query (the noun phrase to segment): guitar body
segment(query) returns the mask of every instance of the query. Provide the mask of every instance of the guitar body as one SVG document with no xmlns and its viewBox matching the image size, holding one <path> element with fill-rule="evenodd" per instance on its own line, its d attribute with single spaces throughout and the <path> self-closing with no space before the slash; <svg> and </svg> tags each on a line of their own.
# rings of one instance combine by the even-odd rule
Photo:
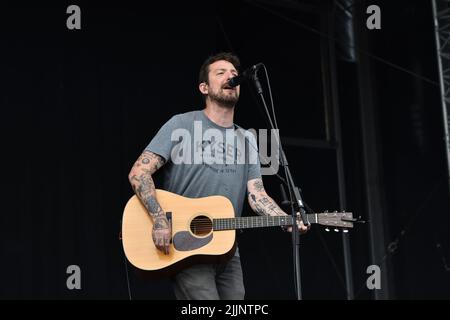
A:
<svg viewBox="0 0 450 320">
<path fill-rule="evenodd" d="M 164 212 L 171 216 L 172 232 L 172 242 L 170 246 L 170 254 L 166 255 L 155 247 L 152 238 L 152 232 L 153 222 L 146 209 L 137 196 L 133 196 L 128 202 L 123 213 L 122 228 L 122 241 L 125 254 L 129 262 L 139 270 L 150 271 L 156 275 L 169 275 L 193 263 L 216 262 L 226 259 L 234 253 L 235 235 L 235 230 L 212 231 L 212 219 L 221 218 L 234 218 L 233 204 L 224 196 L 212 196 L 201 198 L 188 198 L 167 191 L 156 189 L 156 197 Z"/>
</svg>

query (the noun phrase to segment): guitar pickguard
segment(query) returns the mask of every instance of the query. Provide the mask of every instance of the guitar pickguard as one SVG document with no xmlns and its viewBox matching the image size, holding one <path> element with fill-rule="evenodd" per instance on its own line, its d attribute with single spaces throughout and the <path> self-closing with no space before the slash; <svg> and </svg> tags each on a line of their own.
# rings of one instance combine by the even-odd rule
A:
<svg viewBox="0 0 450 320">
<path fill-rule="evenodd" d="M 186 231 L 180 231 L 175 234 L 173 238 L 173 244 L 176 250 L 181 251 L 188 251 L 197 249 L 202 247 L 206 245 L 212 241 L 213 236 L 212 232 L 209 236 L 201 238 L 194 237 L 190 232 Z"/>
</svg>

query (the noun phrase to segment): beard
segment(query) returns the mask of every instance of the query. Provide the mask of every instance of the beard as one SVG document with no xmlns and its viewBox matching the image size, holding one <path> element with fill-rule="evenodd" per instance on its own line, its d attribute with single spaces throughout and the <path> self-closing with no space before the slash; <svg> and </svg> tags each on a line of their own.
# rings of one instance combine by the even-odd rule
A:
<svg viewBox="0 0 450 320">
<path fill-rule="evenodd" d="M 211 100 L 216 102 L 218 104 L 223 106 L 227 108 L 232 108 L 235 106 L 239 99 L 239 95 L 238 95 L 237 91 L 233 91 L 232 94 L 225 93 L 223 88 L 222 88 L 217 92 L 210 92 L 208 96 Z"/>
</svg>

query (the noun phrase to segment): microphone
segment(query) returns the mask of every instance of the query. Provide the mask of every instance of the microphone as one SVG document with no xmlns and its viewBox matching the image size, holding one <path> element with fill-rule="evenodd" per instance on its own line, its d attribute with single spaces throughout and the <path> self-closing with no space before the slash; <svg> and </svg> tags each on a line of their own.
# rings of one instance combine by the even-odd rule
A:
<svg viewBox="0 0 450 320">
<path fill-rule="evenodd" d="M 253 76 L 263 64 L 261 63 L 259 63 L 247 69 L 240 74 L 232 78 L 228 81 L 228 85 L 231 87 L 235 87 L 239 85 L 245 80 L 249 78 L 252 78 Z"/>
</svg>

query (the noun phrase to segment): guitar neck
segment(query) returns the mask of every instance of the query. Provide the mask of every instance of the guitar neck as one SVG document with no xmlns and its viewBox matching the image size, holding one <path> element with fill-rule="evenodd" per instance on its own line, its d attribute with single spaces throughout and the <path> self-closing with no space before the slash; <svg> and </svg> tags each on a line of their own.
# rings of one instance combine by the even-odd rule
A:
<svg viewBox="0 0 450 320">
<path fill-rule="evenodd" d="M 270 227 L 281 226 L 291 226 L 293 223 L 292 216 L 250 216 L 248 217 L 225 218 L 213 219 L 213 228 L 215 231 L 224 230 L 230 230 L 252 228 Z M 307 214 L 307 218 L 310 223 L 317 223 L 317 214 Z"/>
</svg>

